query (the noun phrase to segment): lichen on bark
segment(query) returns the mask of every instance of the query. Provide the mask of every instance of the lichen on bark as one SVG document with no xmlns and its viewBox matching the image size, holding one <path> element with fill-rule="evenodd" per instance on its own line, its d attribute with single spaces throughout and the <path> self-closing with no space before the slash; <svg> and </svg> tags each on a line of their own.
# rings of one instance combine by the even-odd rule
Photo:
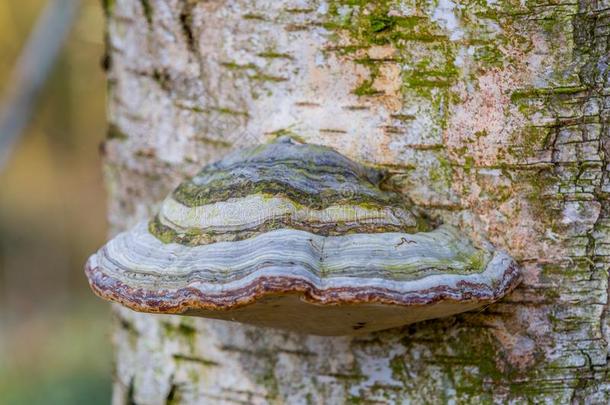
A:
<svg viewBox="0 0 610 405">
<path fill-rule="evenodd" d="M 329 145 L 352 158 L 390 169 L 390 181 L 436 220 L 458 225 L 475 238 L 488 238 L 514 255 L 524 267 L 524 282 L 511 296 L 483 310 L 356 338 L 319 338 L 200 319 L 144 315 L 117 308 L 114 337 L 116 348 L 115 402 L 148 403 L 295 403 L 562 402 L 607 403 L 610 399 L 609 365 L 608 274 L 610 263 L 610 230 L 608 29 L 610 4 L 604 0 L 568 2 L 543 1 L 359 0 L 196 1 L 158 0 L 139 1 L 105 1 L 108 26 L 109 136 L 104 149 L 110 201 L 109 218 L 114 234 L 153 214 L 161 200 L 181 179 L 232 149 L 289 133 L 305 141 Z"/>
</svg>

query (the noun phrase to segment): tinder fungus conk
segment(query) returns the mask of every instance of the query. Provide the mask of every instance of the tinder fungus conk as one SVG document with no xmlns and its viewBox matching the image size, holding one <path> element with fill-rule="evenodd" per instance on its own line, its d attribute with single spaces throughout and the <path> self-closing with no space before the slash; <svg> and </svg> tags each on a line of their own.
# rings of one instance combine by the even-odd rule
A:
<svg viewBox="0 0 610 405">
<path fill-rule="evenodd" d="M 182 183 L 163 203 L 158 215 L 111 240 L 87 261 L 86 272 L 93 291 L 102 298 L 119 303 L 136 311 L 209 317 L 320 335 L 360 334 L 467 311 L 497 301 L 518 283 L 519 271 L 515 263 L 506 253 L 493 249 L 490 245 L 476 246 L 455 228 L 444 225 L 431 230 L 424 219 L 417 217 L 400 194 L 382 189 L 383 172 L 357 163 L 327 147 L 298 143 L 288 138 L 281 138 L 274 142 L 233 153 L 216 163 L 206 166 L 194 177 Z"/>
</svg>

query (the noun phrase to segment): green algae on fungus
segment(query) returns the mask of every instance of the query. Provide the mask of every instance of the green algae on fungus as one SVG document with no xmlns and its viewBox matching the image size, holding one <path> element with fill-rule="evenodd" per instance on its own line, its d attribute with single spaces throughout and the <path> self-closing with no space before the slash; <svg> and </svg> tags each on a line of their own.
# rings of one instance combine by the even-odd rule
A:
<svg viewBox="0 0 610 405">
<path fill-rule="evenodd" d="M 416 214 L 399 193 L 379 188 L 386 176 L 382 170 L 357 163 L 327 147 L 299 143 L 288 137 L 281 137 L 268 144 L 237 151 L 202 169 L 196 176 L 183 182 L 163 203 L 158 214 L 148 223 L 141 223 L 130 231 L 119 235 L 90 258 L 86 270 L 92 288 L 100 296 L 138 311 L 203 316 L 322 335 L 359 334 L 457 313 L 480 307 L 501 298 L 519 282 L 519 269 L 508 255 L 488 245 L 477 246 L 455 228 L 444 225 L 432 230 L 426 219 Z"/>
</svg>

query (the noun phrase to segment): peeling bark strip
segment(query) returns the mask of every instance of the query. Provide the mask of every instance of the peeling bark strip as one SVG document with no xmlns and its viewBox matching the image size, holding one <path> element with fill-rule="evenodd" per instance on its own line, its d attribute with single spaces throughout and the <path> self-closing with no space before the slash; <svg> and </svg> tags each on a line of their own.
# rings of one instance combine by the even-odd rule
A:
<svg viewBox="0 0 610 405">
<path fill-rule="evenodd" d="M 248 0 L 194 2 L 147 0 L 148 12 L 139 1 L 108 0 L 109 119 L 116 135 L 106 142 L 106 174 L 110 196 L 109 219 L 116 233 L 149 216 L 164 196 L 184 177 L 238 145 L 255 144 L 283 133 L 293 133 L 310 143 L 326 144 L 355 159 L 387 167 L 393 175 L 389 180 L 420 206 L 432 209 L 438 218 L 471 231 L 471 236 L 487 235 L 521 262 L 525 280 L 508 299 L 480 311 L 357 338 L 321 338 L 274 332 L 220 322 L 145 315 L 117 309 L 115 402 L 158 403 L 286 403 L 505 402 L 606 403 L 610 400 L 609 364 L 608 273 L 610 265 L 609 94 L 608 59 L 610 4 L 602 0 L 571 2 L 528 1 L 378 1 Z M 209 360 L 205 362 L 179 360 L 187 357 Z"/>
</svg>

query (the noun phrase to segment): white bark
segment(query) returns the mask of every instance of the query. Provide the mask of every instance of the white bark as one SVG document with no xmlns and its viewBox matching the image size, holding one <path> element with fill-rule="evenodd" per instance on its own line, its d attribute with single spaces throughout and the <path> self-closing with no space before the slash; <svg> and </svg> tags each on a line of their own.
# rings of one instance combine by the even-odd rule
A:
<svg viewBox="0 0 610 405">
<path fill-rule="evenodd" d="M 532 401 L 606 403 L 610 400 L 608 294 L 610 243 L 608 156 L 610 152 L 608 70 L 609 3 L 605 0 L 571 2 L 410 0 L 382 1 L 252 0 L 248 1 L 107 0 L 110 134 L 104 148 L 110 202 L 109 217 L 114 234 L 149 216 L 180 179 L 236 147 L 262 142 L 281 132 L 292 132 L 308 142 L 328 145 L 357 160 L 390 168 L 396 185 L 432 216 L 461 227 L 474 238 L 486 237 L 509 252 L 523 265 L 525 280 L 510 297 L 481 311 L 356 338 L 311 337 L 211 320 L 138 314 L 117 307 L 115 327 L 116 361 L 115 403 L 157 404 L 162 403 L 407 403 Z"/>
</svg>

